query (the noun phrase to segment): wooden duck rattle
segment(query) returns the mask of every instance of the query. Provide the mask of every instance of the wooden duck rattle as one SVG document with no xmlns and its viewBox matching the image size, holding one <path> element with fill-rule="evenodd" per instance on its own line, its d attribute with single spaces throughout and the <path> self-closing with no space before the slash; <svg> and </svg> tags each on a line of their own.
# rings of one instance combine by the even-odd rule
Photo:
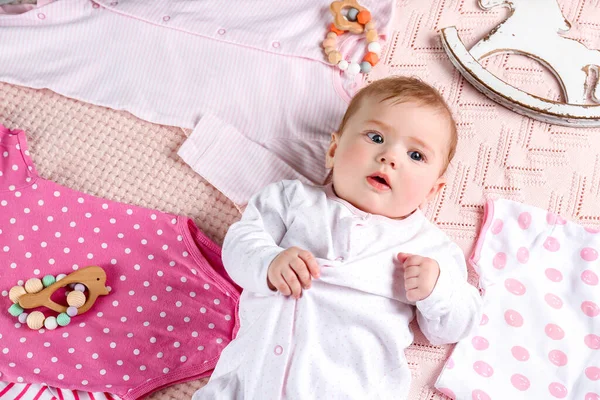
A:
<svg viewBox="0 0 600 400">
<path fill-rule="evenodd" d="M 54 329 L 58 325 L 64 326 L 69 323 L 71 317 L 82 314 L 89 310 L 99 296 L 110 294 L 106 285 L 106 273 L 100 266 L 89 266 L 66 275 L 59 276 L 55 278 L 51 275 L 47 275 L 43 279 L 33 278 L 27 281 L 24 286 L 15 286 L 10 290 L 9 297 L 14 303 L 9 310 L 12 315 L 18 317 L 20 322 L 25 323 L 32 329 L 39 329 L 44 326 L 49 329 Z M 51 299 L 52 295 L 59 289 L 69 285 L 74 286 L 74 290 L 67 295 L 67 302 L 69 306 L 58 304 Z M 35 311 L 30 314 L 25 313 L 24 310 L 41 307 L 41 305 L 59 313 L 58 317 L 47 317 L 39 311 Z M 87 298 L 84 293 L 87 289 Z"/>
</svg>

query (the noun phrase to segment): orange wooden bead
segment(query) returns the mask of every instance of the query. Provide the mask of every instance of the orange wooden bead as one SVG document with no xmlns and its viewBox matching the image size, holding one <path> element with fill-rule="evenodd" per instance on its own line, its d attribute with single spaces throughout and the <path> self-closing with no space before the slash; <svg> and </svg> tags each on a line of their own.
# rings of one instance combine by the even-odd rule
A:
<svg viewBox="0 0 600 400">
<path fill-rule="evenodd" d="M 364 25 L 370 21 L 371 19 L 371 13 L 367 10 L 361 10 L 357 15 L 357 20 L 360 24 Z"/>
<path fill-rule="evenodd" d="M 346 31 L 341 30 L 336 27 L 334 23 L 331 23 L 330 26 L 330 31 L 336 33 L 337 35 L 341 35 Z"/>
<path fill-rule="evenodd" d="M 378 63 L 379 59 L 379 58 L 376 53 L 370 52 L 364 56 L 363 60 L 368 62 L 373 66 L 374 66 Z"/>
</svg>

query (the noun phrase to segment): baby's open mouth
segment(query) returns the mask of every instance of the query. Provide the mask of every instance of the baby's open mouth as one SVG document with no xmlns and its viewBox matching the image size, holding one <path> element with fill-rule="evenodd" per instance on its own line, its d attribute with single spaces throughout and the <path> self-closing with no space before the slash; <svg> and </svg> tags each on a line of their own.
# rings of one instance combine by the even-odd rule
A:
<svg viewBox="0 0 600 400">
<path fill-rule="evenodd" d="M 390 185 L 386 176 L 382 174 L 377 173 L 370 176 L 367 179 L 370 184 L 377 189 L 382 190 L 387 190 L 391 189 Z"/>
</svg>

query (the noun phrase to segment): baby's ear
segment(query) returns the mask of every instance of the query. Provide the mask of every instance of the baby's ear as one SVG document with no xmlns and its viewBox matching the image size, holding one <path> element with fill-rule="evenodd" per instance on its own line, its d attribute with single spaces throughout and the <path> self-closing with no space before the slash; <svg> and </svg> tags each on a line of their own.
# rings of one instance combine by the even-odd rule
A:
<svg viewBox="0 0 600 400">
<path fill-rule="evenodd" d="M 338 143 L 338 139 L 339 135 L 335 132 L 331 134 L 331 141 L 328 149 L 326 155 L 326 168 L 330 169 L 333 168 L 334 160 L 334 158 Z"/>
<path fill-rule="evenodd" d="M 426 198 L 427 202 L 433 200 L 446 184 L 446 180 L 445 176 L 441 175 L 437 180 L 432 187 Z"/>
</svg>

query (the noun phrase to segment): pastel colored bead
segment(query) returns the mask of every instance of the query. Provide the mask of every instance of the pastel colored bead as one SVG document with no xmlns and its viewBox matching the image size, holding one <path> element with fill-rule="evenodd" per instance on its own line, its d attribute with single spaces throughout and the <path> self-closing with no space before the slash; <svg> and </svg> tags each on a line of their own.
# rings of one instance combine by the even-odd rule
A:
<svg viewBox="0 0 600 400">
<path fill-rule="evenodd" d="M 84 292 L 86 289 L 85 285 L 84 285 L 80 283 L 79 283 L 75 285 L 74 289 L 75 291 Z"/>
<path fill-rule="evenodd" d="M 362 61 L 360 65 L 362 74 L 363 73 L 367 73 L 371 72 L 372 68 L 372 66 L 369 62 L 365 61 Z"/>
<path fill-rule="evenodd" d="M 355 62 L 351 62 L 348 67 L 347 72 L 349 74 L 352 76 L 357 75 L 360 71 L 360 66 L 359 64 Z"/>
<path fill-rule="evenodd" d="M 67 276 L 66 274 L 58 274 L 56 277 L 56 281 L 60 281 L 61 280 Z"/>
<path fill-rule="evenodd" d="M 13 303 L 17 303 L 20 296 L 26 294 L 26 289 L 22 286 L 15 286 L 10 289 L 9 293 L 9 297 L 10 299 Z"/>
<path fill-rule="evenodd" d="M 22 312 L 18 317 L 19 322 L 23 324 L 25 324 L 27 319 L 28 313 Z"/>
<path fill-rule="evenodd" d="M 45 317 L 43 313 L 39 311 L 34 311 L 28 315 L 27 320 L 27 324 L 30 329 L 36 330 L 40 329 L 44 325 L 44 321 Z"/>
<path fill-rule="evenodd" d="M 334 32 L 328 32 L 326 36 L 328 38 L 333 39 L 337 39 L 338 35 Z"/>
<path fill-rule="evenodd" d="M 81 307 L 85 302 L 86 298 L 84 293 L 79 291 L 73 291 L 68 294 L 67 299 L 67 303 L 71 306 L 73 306 L 77 308 Z"/>
<path fill-rule="evenodd" d="M 27 280 L 25 284 L 25 289 L 27 293 L 36 293 L 40 291 L 44 288 L 44 286 L 42 282 L 39 278 L 32 278 L 28 280 Z"/>
<path fill-rule="evenodd" d="M 16 317 L 23 313 L 24 310 L 23 309 L 20 305 L 15 303 L 16 304 L 12 304 L 9 308 L 8 311 L 12 316 Z"/>
<path fill-rule="evenodd" d="M 62 326 L 66 326 L 67 325 L 71 322 L 71 318 L 65 313 L 60 313 L 56 318 L 58 325 Z"/>
<path fill-rule="evenodd" d="M 374 41 L 370 43 L 369 43 L 367 47 L 368 51 L 374 53 L 378 55 L 381 53 L 381 44 L 378 42 L 380 41 Z"/>
<path fill-rule="evenodd" d="M 328 60 L 331 64 L 335 64 L 339 63 L 340 60 L 341 62 L 342 57 L 340 53 L 338 51 L 334 51 L 328 54 Z"/>
<path fill-rule="evenodd" d="M 71 317 L 73 317 L 77 315 L 78 313 L 78 309 L 75 307 L 71 306 L 67 308 L 66 313 Z"/>
<path fill-rule="evenodd" d="M 369 63 L 373 66 L 374 66 L 378 63 L 379 59 L 379 58 L 376 53 L 370 52 L 366 54 L 363 60 Z"/>
<path fill-rule="evenodd" d="M 357 17 L 360 11 L 355 8 L 350 8 L 348 11 L 346 16 L 349 21 L 357 21 Z"/>
<path fill-rule="evenodd" d="M 325 54 L 329 55 L 332 51 L 333 52 L 338 50 L 334 47 L 326 47 L 324 50 Z"/>
<path fill-rule="evenodd" d="M 358 13 L 357 14 L 356 19 L 360 24 L 364 25 L 371 21 L 371 13 L 367 10 L 363 10 Z"/>
<path fill-rule="evenodd" d="M 367 31 L 370 30 L 374 30 L 376 27 L 376 25 L 374 21 L 369 21 L 369 22 L 365 24 L 365 28 Z"/>
<path fill-rule="evenodd" d="M 377 30 L 373 29 L 369 30 L 368 30 L 366 34 L 366 38 L 368 43 L 377 41 L 379 40 L 379 36 L 378 35 Z"/>
<path fill-rule="evenodd" d="M 46 318 L 44 322 L 44 324 L 45 328 L 49 330 L 53 330 L 57 328 L 58 326 L 57 319 L 53 316 L 49 316 L 51 317 Z"/>
<path fill-rule="evenodd" d="M 42 278 L 42 282 L 44 287 L 47 287 L 53 284 L 56 280 L 54 276 L 52 275 L 47 275 Z"/>
<path fill-rule="evenodd" d="M 341 60 L 337 65 L 340 70 L 344 71 L 348 69 L 349 63 L 345 60 Z"/>
<path fill-rule="evenodd" d="M 322 43 L 323 48 L 331 47 L 335 47 L 336 43 L 336 39 L 326 38 Z"/>
</svg>

